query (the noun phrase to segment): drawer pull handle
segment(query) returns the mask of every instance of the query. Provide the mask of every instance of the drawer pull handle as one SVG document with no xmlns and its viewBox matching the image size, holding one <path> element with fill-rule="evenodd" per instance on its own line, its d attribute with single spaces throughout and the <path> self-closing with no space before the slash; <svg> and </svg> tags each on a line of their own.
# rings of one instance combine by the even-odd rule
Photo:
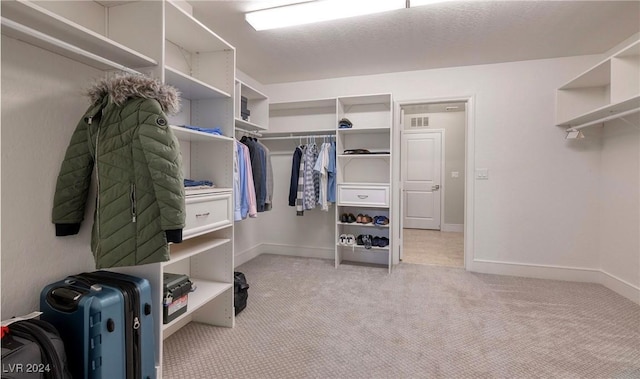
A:
<svg viewBox="0 0 640 379">
<path fill-rule="evenodd" d="M 359 199 L 364 199 L 368 198 L 368 195 L 357 195 Z"/>
<path fill-rule="evenodd" d="M 207 213 L 197 214 L 196 213 L 196 217 L 206 217 L 211 214 L 209 213 L 211 212 L 205 212 Z"/>
</svg>

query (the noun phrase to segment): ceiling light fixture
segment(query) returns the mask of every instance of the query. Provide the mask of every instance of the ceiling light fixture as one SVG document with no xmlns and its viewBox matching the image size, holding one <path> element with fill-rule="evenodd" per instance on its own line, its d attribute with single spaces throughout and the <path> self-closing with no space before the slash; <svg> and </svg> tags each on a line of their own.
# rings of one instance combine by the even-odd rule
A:
<svg viewBox="0 0 640 379">
<path fill-rule="evenodd" d="M 258 31 L 319 22 L 377 13 L 405 8 L 412 6 L 418 6 L 441 2 L 449 0 L 319 0 L 249 12 L 245 15 L 245 19 L 254 29 Z"/>
</svg>

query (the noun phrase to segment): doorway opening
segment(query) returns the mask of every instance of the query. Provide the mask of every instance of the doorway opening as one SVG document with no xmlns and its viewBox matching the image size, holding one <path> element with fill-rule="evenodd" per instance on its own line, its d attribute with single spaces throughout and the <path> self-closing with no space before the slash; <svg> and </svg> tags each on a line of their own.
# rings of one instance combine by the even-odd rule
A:
<svg viewBox="0 0 640 379">
<path fill-rule="evenodd" d="M 464 100 L 447 101 L 400 104 L 400 145 L 401 185 L 400 202 L 401 240 L 400 259 L 406 263 L 423 264 L 465 268 L 465 202 L 467 167 L 466 137 L 468 117 L 468 102 Z"/>
</svg>

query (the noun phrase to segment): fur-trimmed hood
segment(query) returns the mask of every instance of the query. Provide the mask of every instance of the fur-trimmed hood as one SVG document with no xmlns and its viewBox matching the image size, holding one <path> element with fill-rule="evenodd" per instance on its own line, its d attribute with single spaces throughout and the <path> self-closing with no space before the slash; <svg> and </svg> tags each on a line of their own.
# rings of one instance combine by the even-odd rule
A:
<svg viewBox="0 0 640 379">
<path fill-rule="evenodd" d="M 101 101 L 104 97 L 108 95 L 113 103 L 119 106 L 123 105 L 129 98 L 139 98 L 154 99 L 159 102 L 164 112 L 171 115 L 179 112 L 180 108 L 180 94 L 178 90 L 171 86 L 164 84 L 157 80 L 141 75 L 117 75 L 117 76 L 100 80 L 87 90 L 87 95 L 93 104 Z"/>
</svg>

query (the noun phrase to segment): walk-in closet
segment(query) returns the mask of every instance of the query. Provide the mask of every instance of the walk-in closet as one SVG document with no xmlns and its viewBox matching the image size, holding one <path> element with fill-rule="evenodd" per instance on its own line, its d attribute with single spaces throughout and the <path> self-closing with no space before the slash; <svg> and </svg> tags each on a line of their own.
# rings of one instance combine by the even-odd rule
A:
<svg viewBox="0 0 640 379">
<path fill-rule="evenodd" d="M 547 1 L 220 1 L 2 0 L 1 7 L 2 236 L 1 240 L 3 347 L 3 374 L 19 370 L 10 338 L 21 337 L 19 316 L 52 321 L 62 342 L 56 351 L 77 355 L 66 341 L 83 341 L 84 362 L 43 354 L 60 369 L 97 374 L 120 365 L 126 378 L 258 378 L 637 377 L 640 369 L 640 88 L 640 3 L 632 1 L 551 2 Z M 121 274 L 143 283 L 151 300 L 118 286 L 121 317 L 94 310 L 111 289 L 109 284 L 86 279 Z M 122 335 L 117 348 L 109 348 L 113 337 Z M 268 21 L 283 11 L 286 17 Z"/>
</svg>

